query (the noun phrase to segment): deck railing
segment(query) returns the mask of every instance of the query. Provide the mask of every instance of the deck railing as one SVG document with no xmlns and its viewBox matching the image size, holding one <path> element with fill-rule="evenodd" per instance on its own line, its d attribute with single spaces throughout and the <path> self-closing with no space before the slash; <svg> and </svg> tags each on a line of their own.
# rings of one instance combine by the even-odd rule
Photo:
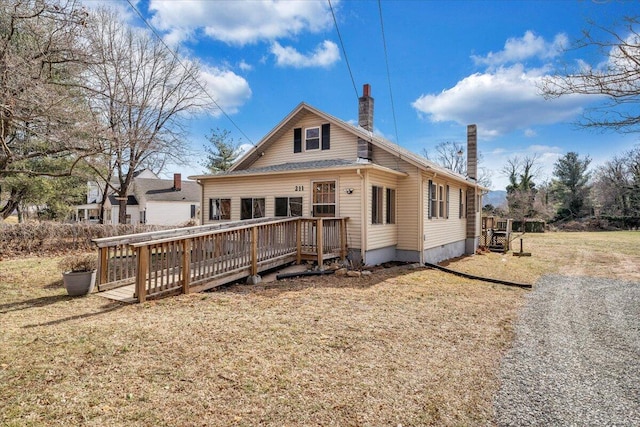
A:
<svg viewBox="0 0 640 427">
<path fill-rule="evenodd" d="M 321 265 L 327 257 L 346 257 L 346 218 L 296 218 L 235 222 L 207 228 L 195 227 L 164 232 L 148 233 L 144 236 L 136 235 L 96 240 L 100 252 L 99 275 L 99 290 L 104 290 L 132 283 L 136 284 L 135 298 L 141 301 L 151 298 L 161 297 L 167 294 L 195 292 L 204 290 L 245 277 L 257 275 L 261 271 L 291 262 L 312 259 Z"/>
</svg>

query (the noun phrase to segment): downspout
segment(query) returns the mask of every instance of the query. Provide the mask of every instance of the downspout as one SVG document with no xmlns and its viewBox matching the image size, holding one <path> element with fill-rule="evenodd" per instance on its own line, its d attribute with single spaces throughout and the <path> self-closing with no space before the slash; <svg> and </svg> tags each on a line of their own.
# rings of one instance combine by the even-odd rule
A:
<svg viewBox="0 0 640 427">
<path fill-rule="evenodd" d="M 361 203 L 360 201 L 361 209 L 361 248 L 361 252 L 363 265 L 366 264 L 367 229 L 366 204 L 366 198 L 367 180 L 361 172 L 360 168 L 356 169 L 357 174 L 361 179 Z"/>
<path fill-rule="evenodd" d="M 201 188 L 201 197 L 200 216 L 200 225 L 204 225 L 204 209 L 205 205 L 204 192 L 204 184 L 201 180 L 197 180 L 197 181 Z"/>
<path fill-rule="evenodd" d="M 416 168 L 418 172 L 418 200 L 419 205 L 418 209 L 419 215 L 418 214 L 419 246 L 418 244 L 419 252 L 419 260 L 420 264 L 424 264 L 424 255 L 425 229 L 424 225 L 425 221 L 424 200 L 424 190 L 425 182 L 421 172 L 420 168 Z"/>
</svg>

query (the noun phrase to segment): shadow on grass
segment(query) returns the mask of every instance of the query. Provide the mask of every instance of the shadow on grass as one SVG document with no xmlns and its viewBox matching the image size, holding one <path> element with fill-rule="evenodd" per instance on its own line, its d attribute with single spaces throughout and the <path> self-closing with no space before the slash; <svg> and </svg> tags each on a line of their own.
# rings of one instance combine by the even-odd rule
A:
<svg viewBox="0 0 640 427">
<path fill-rule="evenodd" d="M 53 304 L 60 302 L 67 301 L 71 300 L 73 297 L 66 295 L 56 295 L 52 296 L 41 297 L 9 303 L 4 304 L 0 304 L 0 314 L 14 311 L 18 311 L 33 308 L 41 307 Z"/>
<path fill-rule="evenodd" d="M 107 314 L 115 311 L 128 305 L 123 303 L 115 302 L 111 302 L 100 307 L 100 311 L 78 314 L 71 316 L 46 322 L 39 323 L 28 325 L 22 327 L 26 329 L 45 326 L 52 326 L 71 321 L 80 319 L 84 319 L 96 316 Z"/>
</svg>

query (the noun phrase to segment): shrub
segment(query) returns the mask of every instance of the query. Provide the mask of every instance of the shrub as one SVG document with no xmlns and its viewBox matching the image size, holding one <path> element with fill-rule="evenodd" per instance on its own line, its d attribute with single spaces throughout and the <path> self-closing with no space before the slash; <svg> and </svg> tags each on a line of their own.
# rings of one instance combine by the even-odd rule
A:
<svg viewBox="0 0 640 427">
<path fill-rule="evenodd" d="M 119 225 L 95 224 L 83 222 L 73 223 L 62 223 L 51 221 L 31 221 L 23 223 L 15 224 L 0 223 L 0 257 L 33 254 L 58 254 L 65 252 L 81 250 L 85 251 L 95 249 L 92 239 L 166 229 L 171 227 L 164 227 L 135 224 Z"/>
<path fill-rule="evenodd" d="M 68 256 L 64 258 L 60 261 L 58 265 L 62 272 L 85 272 L 89 271 L 96 270 L 98 264 L 96 255 L 90 254 L 83 254 L 81 255 L 76 255 Z"/>
</svg>

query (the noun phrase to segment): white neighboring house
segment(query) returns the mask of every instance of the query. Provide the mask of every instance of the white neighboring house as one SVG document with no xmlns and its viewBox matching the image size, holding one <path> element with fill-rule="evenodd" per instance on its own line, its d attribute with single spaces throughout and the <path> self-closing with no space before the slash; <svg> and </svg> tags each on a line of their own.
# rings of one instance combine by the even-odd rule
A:
<svg viewBox="0 0 640 427">
<path fill-rule="evenodd" d="M 201 193 L 200 187 L 195 181 L 181 181 L 181 174 L 175 174 L 173 179 L 161 179 L 155 174 L 148 170 L 143 170 L 134 177 L 127 199 L 127 224 L 173 225 L 182 225 L 192 220 L 199 223 L 199 216 Z M 101 191 L 95 183 L 89 183 L 87 204 L 76 206 L 76 217 L 78 221 L 84 220 L 98 223 L 100 209 Z M 115 194 L 109 194 L 104 207 L 104 224 L 117 224 L 119 216 L 119 200 Z"/>
</svg>

